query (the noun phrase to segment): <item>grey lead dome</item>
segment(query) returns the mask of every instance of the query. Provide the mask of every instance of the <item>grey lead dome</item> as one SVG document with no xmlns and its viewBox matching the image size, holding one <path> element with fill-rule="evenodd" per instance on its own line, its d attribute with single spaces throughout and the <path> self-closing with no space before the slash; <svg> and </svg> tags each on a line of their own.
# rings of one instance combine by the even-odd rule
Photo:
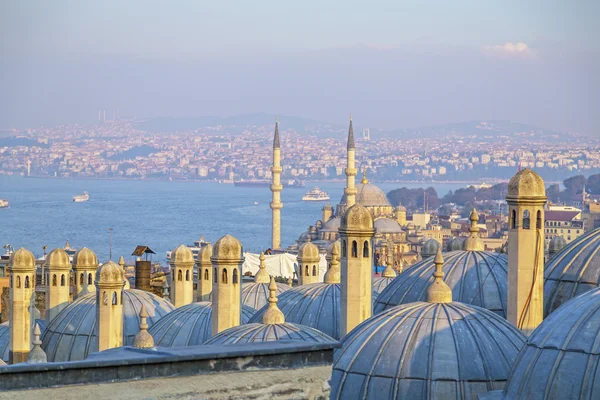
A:
<svg viewBox="0 0 600 400">
<path fill-rule="evenodd" d="M 302 325 L 285 322 L 280 324 L 271 324 L 253 323 L 242 325 L 228 329 L 219 333 L 204 343 L 206 345 L 219 345 L 249 343 L 279 341 L 283 340 L 316 343 L 336 343 L 334 339 L 322 332 L 316 329 Z"/>
</svg>

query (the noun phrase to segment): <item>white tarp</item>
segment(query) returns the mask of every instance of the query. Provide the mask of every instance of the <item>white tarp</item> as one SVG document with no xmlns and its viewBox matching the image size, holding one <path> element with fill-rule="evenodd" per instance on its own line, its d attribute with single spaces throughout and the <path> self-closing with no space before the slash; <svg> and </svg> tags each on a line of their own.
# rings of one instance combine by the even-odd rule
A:
<svg viewBox="0 0 600 400">
<path fill-rule="evenodd" d="M 281 276 L 286 278 L 291 277 L 297 278 L 297 275 L 293 275 L 298 269 L 296 256 L 288 253 L 282 253 L 284 254 L 266 255 L 265 258 L 266 269 L 270 276 Z M 243 266 L 243 272 L 245 273 L 249 270 L 254 276 L 259 269 L 259 254 L 248 253 L 244 253 L 245 260 Z M 327 268 L 327 263 L 324 255 L 320 255 L 319 268 L 319 280 L 322 281 Z"/>
</svg>

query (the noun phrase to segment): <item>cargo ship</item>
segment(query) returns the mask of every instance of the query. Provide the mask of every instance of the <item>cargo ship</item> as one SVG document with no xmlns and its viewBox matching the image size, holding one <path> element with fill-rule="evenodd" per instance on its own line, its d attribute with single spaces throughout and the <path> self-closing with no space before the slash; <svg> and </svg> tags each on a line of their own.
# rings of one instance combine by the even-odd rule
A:
<svg viewBox="0 0 600 400">
<path fill-rule="evenodd" d="M 237 187 L 270 187 L 271 182 L 267 180 L 240 180 L 238 181 L 234 181 L 234 185 Z M 282 182 L 282 186 L 286 188 L 301 188 L 305 187 L 305 182 L 298 180 L 290 180 Z"/>
</svg>

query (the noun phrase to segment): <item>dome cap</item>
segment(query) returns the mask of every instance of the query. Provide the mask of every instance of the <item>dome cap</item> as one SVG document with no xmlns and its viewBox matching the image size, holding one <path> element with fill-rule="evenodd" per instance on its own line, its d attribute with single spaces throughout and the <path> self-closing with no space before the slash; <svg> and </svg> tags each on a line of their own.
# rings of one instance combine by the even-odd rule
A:
<svg viewBox="0 0 600 400">
<path fill-rule="evenodd" d="M 98 283 L 115 284 L 119 284 L 124 285 L 124 273 L 122 268 L 117 264 L 112 261 L 109 261 L 99 267 L 96 272 L 96 280 Z"/>
<path fill-rule="evenodd" d="M 213 248 L 211 244 L 206 244 L 199 250 L 197 258 L 198 261 L 203 264 L 210 264 L 213 250 Z"/>
<path fill-rule="evenodd" d="M 28 356 L 27 363 L 30 364 L 47 363 L 47 356 L 43 349 L 41 348 L 42 342 L 40 339 L 41 331 L 38 323 L 35 324 L 34 334 L 33 347 Z"/>
<path fill-rule="evenodd" d="M 340 231 L 355 231 L 374 232 L 374 222 L 371 213 L 362 205 L 357 203 L 352 206 L 343 214 L 341 222 Z"/>
<path fill-rule="evenodd" d="M 73 257 L 73 264 L 75 268 L 91 268 L 96 269 L 99 263 L 96 255 L 93 251 L 86 247 L 83 247 L 77 251 Z"/>
<path fill-rule="evenodd" d="M 441 250 L 441 246 L 439 246 L 434 260 L 435 268 L 433 275 L 435 279 L 427 291 L 427 301 L 431 303 L 452 303 L 452 291 L 448 285 L 443 281 L 444 273 L 442 269 L 444 262 Z"/>
<path fill-rule="evenodd" d="M 140 331 L 136 335 L 133 342 L 133 347 L 140 348 L 154 348 L 154 340 L 152 336 L 148 331 L 147 317 L 149 316 L 145 306 L 142 303 L 142 307 L 139 314 L 140 320 Z"/>
<path fill-rule="evenodd" d="M 266 310 L 263 315 L 263 324 L 281 324 L 285 322 L 285 319 L 283 314 L 277 305 L 278 298 L 276 297 L 277 287 L 274 277 L 271 277 L 269 287 L 270 295 L 268 299 L 269 304 Z"/>
<path fill-rule="evenodd" d="M 512 177 L 508 184 L 507 201 L 515 201 L 519 199 L 543 200 L 544 203 L 546 199 L 545 185 L 543 179 L 536 173 L 530 169 L 525 168 Z"/>
<path fill-rule="evenodd" d="M 222 262 L 239 262 L 243 261 L 243 249 L 241 244 L 239 240 L 232 236 L 228 234 L 218 239 L 213 247 L 212 252 L 211 261 Z"/>
<path fill-rule="evenodd" d="M 464 250 L 469 251 L 483 251 L 485 250 L 483 242 L 478 234 L 479 230 L 477 223 L 479 219 L 476 209 L 473 209 L 469 217 L 470 221 L 470 225 L 469 229 L 470 235 L 464 242 Z"/>
<path fill-rule="evenodd" d="M 51 269 L 71 269 L 71 264 L 69 256 L 64 249 L 56 248 L 49 253 L 46 258 L 45 262 L 47 267 Z"/>
<path fill-rule="evenodd" d="M 298 257 L 299 262 L 305 262 L 309 263 L 314 262 L 320 262 L 320 256 L 318 247 L 314 244 L 312 242 L 308 241 L 301 246 L 298 251 Z"/>
<path fill-rule="evenodd" d="M 269 275 L 266 269 L 265 260 L 265 255 L 262 251 L 259 257 L 260 262 L 259 265 L 259 271 L 256 273 L 254 281 L 256 283 L 269 283 L 271 280 Z"/>
<path fill-rule="evenodd" d="M 28 250 L 24 248 L 20 248 L 11 255 L 10 260 L 9 266 L 10 270 L 15 271 L 20 271 L 31 272 L 35 270 L 36 266 L 35 258 L 33 254 Z"/>
<path fill-rule="evenodd" d="M 185 245 L 182 244 L 172 251 L 171 256 L 170 265 L 178 264 L 194 264 L 194 256 L 192 251 Z"/>
</svg>

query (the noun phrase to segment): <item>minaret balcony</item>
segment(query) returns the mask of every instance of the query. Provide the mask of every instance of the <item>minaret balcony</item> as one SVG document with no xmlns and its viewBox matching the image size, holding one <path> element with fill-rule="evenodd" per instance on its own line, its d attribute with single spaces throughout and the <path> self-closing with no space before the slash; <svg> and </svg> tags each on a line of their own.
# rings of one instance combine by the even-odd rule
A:
<svg viewBox="0 0 600 400">
<path fill-rule="evenodd" d="M 271 191 L 274 192 L 281 192 L 283 188 L 284 187 L 280 184 L 271 184 L 270 187 Z"/>
<path fill-rule="evenodd" d="M 348 176 L 356 176 L 357 174 L 357 169 L 355 168 L 345 168 L 345 174 Z"/>
<path fill-rule="evenodd" d="M 271 172 L 275 174 L 276 173 L 281 173 L 283 170 L 284 169 L 280 166 L 272 166 L 271 168 Z"/>
</svg>

